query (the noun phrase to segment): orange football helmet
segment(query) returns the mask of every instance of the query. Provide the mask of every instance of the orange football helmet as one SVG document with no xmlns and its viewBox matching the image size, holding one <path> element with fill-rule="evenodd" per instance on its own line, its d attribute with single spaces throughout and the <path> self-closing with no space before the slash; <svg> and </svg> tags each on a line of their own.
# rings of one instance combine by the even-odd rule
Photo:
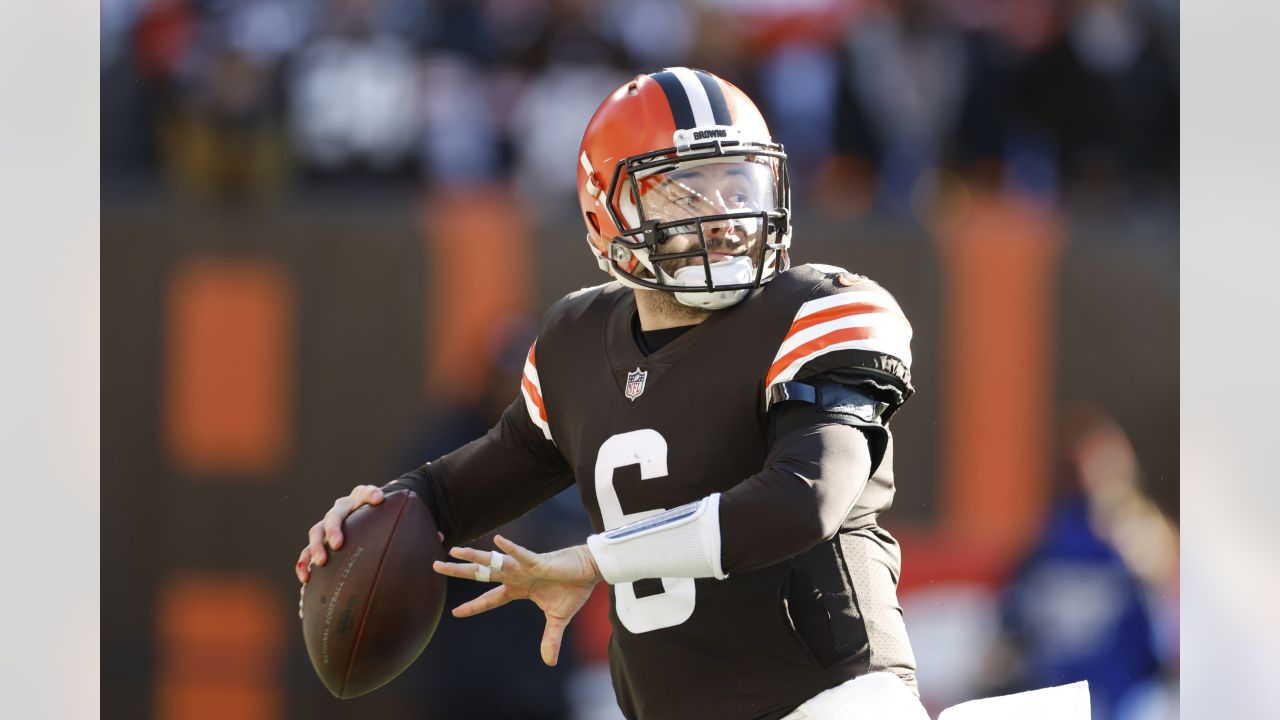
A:
<svg viewBox="0 0 1280 720">
<path fill-rule="evenodd" d="M 671 291 L 685 305 L 710 309 L 726 308 L 789 267 L 790 195 L 784 148 L 773 142 L 761 112 L 739 88 L 708 72 L 676 66 L 636 77 L 606 97 L 589 122 L 579 151 L 578 192 L 590 247 L 601 268 L 627 286 Z"/>
</svg>

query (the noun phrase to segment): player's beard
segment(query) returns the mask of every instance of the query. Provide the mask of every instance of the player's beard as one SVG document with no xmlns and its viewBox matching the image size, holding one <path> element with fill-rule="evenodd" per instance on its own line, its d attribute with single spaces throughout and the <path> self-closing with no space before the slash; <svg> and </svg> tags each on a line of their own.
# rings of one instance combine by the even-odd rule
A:
<svg viewBox="0 0 1280 720">
<path fill-rule="evenodd" d="M 641 289 L 636 289 L 638 304 L 643 304 L 650 313 L 662 318 L 669 327 L 697 324 L 706 319 L 714 311 L 685 305 L 677 300 L 674 293 L 669 291 Z"/>
</svg>

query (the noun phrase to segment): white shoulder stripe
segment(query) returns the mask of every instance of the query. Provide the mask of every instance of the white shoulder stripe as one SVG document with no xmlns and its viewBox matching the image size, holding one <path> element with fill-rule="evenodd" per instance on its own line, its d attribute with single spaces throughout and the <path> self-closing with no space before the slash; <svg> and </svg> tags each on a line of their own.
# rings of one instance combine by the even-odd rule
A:
<svg viewBox="0 0 1280 720">
<path fill-rule="evenodd" d="M 884 312 L 872 312 L 845 316 L 826 321 L 804 329 L 788 338 L 782 345 L 775 357 L 775 362 L 805 344 L 832 332 L 848 328 L 867 327 L 876 329 L 876 337 L 885 343 L 885 353 L 894 350 L 891 354 L 910 364 L 909 349 L 905 358 L 901 354 L 903 347 L 908 347 L 912 336 L 912 328 L 899 314 Z"/>
<path fill-rule="evenodd" d="M 806 364 L 819 357 L 828 353 L 843 350 L 865 350 L 890 355 L 899 359 L 909 366 L 911 361 L 911 354 L 908 346 L 905 341 L 889 342 L 881 338 L 871 338 L 846 341 L 832 344 L 814 352 L 798 358 L 788 366 L 771 381 L 770 386 L 792 380 L 796 375 Z"/>
<path fill-rule="evenodd" d="M 809 301 L 803 304 L 798 311 L 795 319 L 798 320 L 813 313 L 839 306 L 860 303 L 870 303 L 886 307 L 901 313 L 901 309 L 897 302 L 888 292 L 881 289 L 870 289 L 840 293 Z"/>
</svg>

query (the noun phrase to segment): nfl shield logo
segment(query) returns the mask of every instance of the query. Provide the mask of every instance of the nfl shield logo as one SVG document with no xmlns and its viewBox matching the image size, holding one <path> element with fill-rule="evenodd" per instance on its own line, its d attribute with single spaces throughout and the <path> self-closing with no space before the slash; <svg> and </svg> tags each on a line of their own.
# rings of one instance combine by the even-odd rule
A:
<svg viewBox="0 0 1280 720">
<path fill-rule="evenodd" d="M 647 371 L 641 371 L 638 366 L 636 370 L 628 373 L 624 393 L 625 397 L 629 400 L 633 401 L 643 393 L 647 377 Z"/>
</svg>

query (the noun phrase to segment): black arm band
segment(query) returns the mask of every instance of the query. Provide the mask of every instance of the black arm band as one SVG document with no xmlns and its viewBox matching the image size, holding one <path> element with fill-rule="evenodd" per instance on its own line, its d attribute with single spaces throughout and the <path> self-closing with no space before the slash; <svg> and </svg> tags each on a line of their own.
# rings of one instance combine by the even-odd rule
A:
<svg viewBox="0 0 1280 720">
<path fill-rule="evenodd" d="M 820 382 L 815 384 L 793 381 L 773 385 L 770 389 L 770 403 L 801 402 L 813 405 L 824 412 L 838 417 L 845 416 L 854 421 L 848 424 L 860 425 L 871 424 L 882 425 L 881 418 L 889 407 L 888 403 L 878 401 L 858 388 L 835 382 Z"/>
<path fill-rule="evenodd" d="M 770 399 L 773 410 L 770 414 L 771 437 L 780 437 L 796 427 L 815 422 L 834 422 L 857 428 L 866 436 L 872 459 L 872 473 L 878 468 L 888 448 L 889 431 L 885 424 L 892 405 L 877 399 L 860 387 L 827 380 L 819 377 L 812 383 L 795 381 L 777 384 L 770 388 Z"/>
</svg>

